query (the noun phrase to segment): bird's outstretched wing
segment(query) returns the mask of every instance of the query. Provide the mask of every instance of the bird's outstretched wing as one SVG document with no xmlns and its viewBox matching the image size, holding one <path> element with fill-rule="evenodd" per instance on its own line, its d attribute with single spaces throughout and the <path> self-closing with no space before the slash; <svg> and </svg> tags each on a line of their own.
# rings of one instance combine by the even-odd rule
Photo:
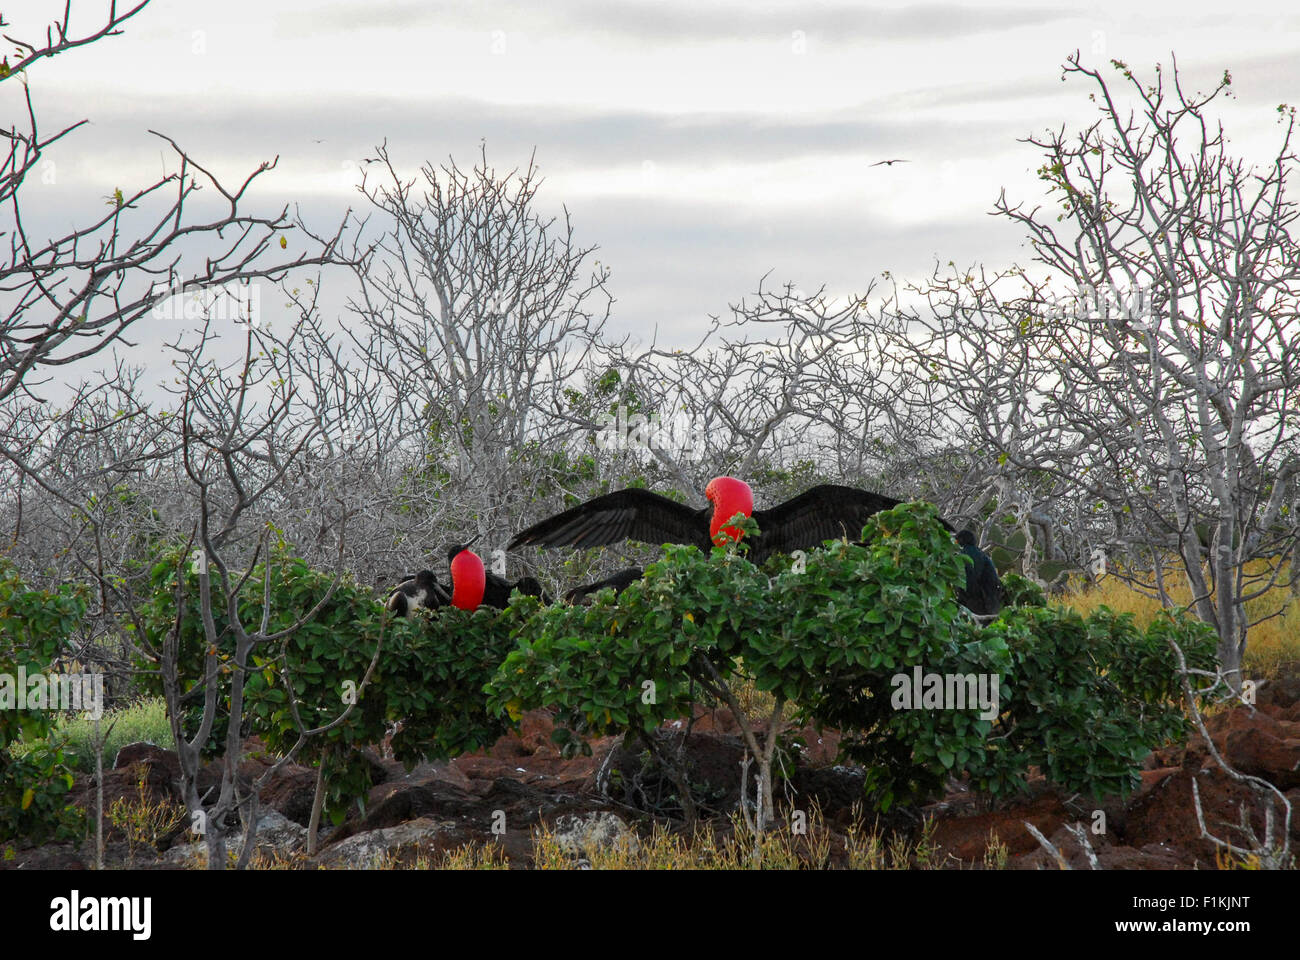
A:
<svg viewBox="0 0 1300 960">
<path fill-rule="evenodd" d="M 537 523 L 515 535 L 506 547 L 511 550 L 523 545 L 548 546 L 595 547 L 631 539 L 652 544 L 675 543 L 696 545 L 707 552 L 711 547 L 708 530 L 711 507 L 695 510 L 648 490 L 631 488 L 598 497 Z"/>
<path fill-rule="evenodd" d="M 760 537 L 750 553 L 751 562 L 759 563 L 771 554 L 811 549 L 821 545 L 823 541 L 847 536 L 851 540 L 857 541 L 867 518 L 876 513 L 900 505 L 901 501 L 865 490 L 834 484 L 823 484 L 815 487 L 771 509 L 754 512 L 754 518 L 759 527 Z"/>
<path fill-rule="evenodd" d="M 644 573 L 643 568 L 635 567 L 621 570 L 605 579 L 571 589 L 564 596 L 566 601 L 570 603 L 580 603 L 587 597 L 607 587 L 613 588 L 617 594 L 633 582 L 643 577 Z"/>
</svg>

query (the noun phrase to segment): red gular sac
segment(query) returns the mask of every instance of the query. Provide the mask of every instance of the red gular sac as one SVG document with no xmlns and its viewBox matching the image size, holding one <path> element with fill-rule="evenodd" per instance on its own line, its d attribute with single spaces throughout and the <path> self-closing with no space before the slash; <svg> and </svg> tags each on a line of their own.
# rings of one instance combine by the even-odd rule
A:
<svg viewBox="0 0 1300 960">
<path fill-rule="evenodd" d="M 709 481 L 704 494 L 715 507 L 710 525 L 710 537 L 716 545 L 723 546 L 729 541 L 739 542 L 743 534 L 741 530 L 727 523 L 735 514 L 740 513 L 747 517 L 752 516 L 754 502 L 751 487 L 742 481 L 731 477 L 719 477 Z"/>
<path fill-rule="evenodd" d="M 451 559 L 450 570 L 453 587 L 451 601 L 452 605 L 460 609 L 470 611 L 477 609 L 483 601 L 486 584 L 486 572 L 481 559 L 469 549 L 462 549 Z"/>
</svg>

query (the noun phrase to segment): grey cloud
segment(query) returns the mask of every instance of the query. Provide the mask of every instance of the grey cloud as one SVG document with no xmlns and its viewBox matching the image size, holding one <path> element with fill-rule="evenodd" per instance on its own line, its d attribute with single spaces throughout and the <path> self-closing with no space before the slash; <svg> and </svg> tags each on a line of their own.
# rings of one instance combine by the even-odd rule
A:
<svg viewBox="0 0 1300 960">
<path fill-rule="evenodd" d="M 641 40 L 677 42 L 749 41 L 789 37 L 797 29 L 822 42 L 839 43 L 878 40 L 942 39 L 1046 24 L 1082 15 L 1081 11 L 1008 7 L 973 8 L 957 4 L 925 4 L 900 8 L 873 8 L 852 4 L 810 3 L 793 4 L 787 9 L 753 9 L 738 5 L 722 6 L 697 3 L 633 2 L 611 3 L 607 0 L 554 0 L 543 5 L 514 0 L 479 3 L 388 4 L 358 3 L 337 5 L 298 23 L 276 27 L 282 35 L 374 29 L 434 28 L 448 24 L 494 30 L 528 29 L 537 25 Z"/>
<path fill-rule="evenodd" d="M 1008 265 L 1021 255 L 1019 235 L 1012 226 L 985 216 L 901 225 L 880 220 L 864 210 L 763 213 L 719 205 L 700 206 L 638 198 L 585 202 L 573 211 L 582 241 L 600 243 L 599 257 L 615 270 L 610 286 L 616 297 L 612 328 L 646 338 L 657 324 L 662 341 L 677 346 L 698 335 L 709 313 L 726 315 L 728 306 L 753 292 L 764 273 L 769 287 L 790 283 L 810 292 L 824 284 L 835 292 L 861 292 L 884 268 L 901 277 L 920 279 L 931 272 L 936 261 L 966 264 L 981 260 L 992 267 Z"/>
<path fill-rule="evenodd" d="M 638 111 L 592 111 L 570 108 L 525 108 L 465 100 L 407 101 L 359 96 L 336 98 L 329 103 L 225 101 L 211 105 L 199 115 L 188 100 L 157 98 L 146 106 L 116 108 L 106 105 L 94 110 L 96 148 L 125 152 L 137 151 L 149 127 L 168 133 L 204 160 L 219 154 L 256 152 L 331 164 L 373 155 L 373 146 L 387 138 L 395 158 L 441 162 L 450 154 L 463 164 L 477 157 L 481 137 L 493 162 L 524 162 L 535 146 L 543 168 L 652 162 L 665 163 L 767 162 L 794 158 L 861 154 L 865 164 L 883 151 L 919 162 L 945 160 L 958 142 L 965 160 L 1002 149 L 1024 133 L 1024 113 L 1012 115 L 1001 124 L 945 120 L 942 126 L 915 115 L 906 100 L 881 103 L 815 118 L 774 118 L 756 113 L 694 114 L 677 117 Z"/>
</svg>

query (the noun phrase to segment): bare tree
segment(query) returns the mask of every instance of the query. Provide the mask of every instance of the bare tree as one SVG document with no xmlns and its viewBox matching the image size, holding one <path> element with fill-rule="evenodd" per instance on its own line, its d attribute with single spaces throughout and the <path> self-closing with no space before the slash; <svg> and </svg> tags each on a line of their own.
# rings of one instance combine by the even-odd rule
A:
<svg viewBox="0 0 1300 960">
<path fill-rule="evenodd" d="M 340 706 L 334 719 L 310 728 L 301 717 L 284 647 L 285 641 L 326 607 L 342 575 L 348 506 L 340 502 L 335 522 L 337 549 L 333 580 L 317 602 L 284 628 L 272 631 L 271 540 L 276 491 L 293 462 L 328 430 L 338 413 L 323 404 L 295 404 L 299 383 L 290 357 L 295 353 L 294 333 L 281 339 L 266 331 L 248 329 L 243 359 L 225 368 L 203 355 L 214 336 L 206 324 L 197 344 L 175 343 L 180 413 L 168 420 L 179 444 L 184 473 L 196 494 L 197 506 L 193 539 L 199 582 L 198 602 L 207 650 L 202 678 L 191 688 L 185 688 L 177 645 L 187 602 L 183 594 L 184 577 L 178 577 L 176 625 L 159 649 L 150 649 L 141 625 L 136 629 L 148 654 L 158 665 L 181 767 L 182 794 L 191 816 L 203 824 L 210 869 L 225 869 L 227 839 L 239 826 L 231 814 L 242 813 L 244 841 L 237 866 L 246 865 L 254 847 L 259 791 L 307 742 L 346 720 L 371 678 L 382 651 L 382 637 L 357 685 L 357 697 Z M 247 788 L 239 781 L 245 684 L 259 650 L 279 666 L 290 710 L 299 734 L 294 746 Z M 216 799 L 199 795 L 198 779 L 202 749 L 211 734 L 222 704 L 229 713 Z M 260 559 L 263 564 L 263 597 L 259 623 L 246 624 L 239 610 L 240 592 Z M 190 737 L 184 728 L 185 700 L 200 696 L 203 716 Z M 217 628 L 214 605 L 220 601 L 232 642 L 223 643 Z M 265 515 L 250 545 L 248 514 Z M 327 384 L 314 384 L 318 397 L 332 395 Z"/>
<path fill-rule="evenodd" d="M 75 30 L 70 2 L 39 44 L 6 34 L 23 54 L 16 64 L 0 68 L 0 83 L 23 83 L 25 115 L 2 131 L 10 149 L 0 173 L 0 233 L 8 239 L 7 256 L 0 259 L 0 485 L 8 546 L 26 567 L 44 577 L 91 573 L 99 584 L 100 609 L 87 618 L 83 645 L 111 639 L 114 631 L 110 577 L 122 578 L 128 554 L 138 561 L 141 543 L 151 527 L 180 522 L 170 507 L 177 504 L 182 486 L 166 484 L 179 444 L 142 398 L 140 375 L 116 355 L 147 316 L 172 319 L 220 314 L 236 322 L 260 324 L 260 295 L 298 267 L 347 262 L 337 251 L 348 217 L 333 236 L 319 236 L 289 215 L 287 206 L 267 215 L 247 212 L 249 186 L 276 164 L 268 161 L 234 185 L 196 162 L 185 149 L 165 135 L 174 170 L 144 187 L 119 186 L 84 224 L 54 238 L 37 235 L 28 185 L 35 172 L 53 175 L 53 155 L 86 120 L 44 134 L 27 74 L 51 57 L 121 33 L 124 23 L 147 5 L 143 2 L 126 7 L 114 3 L 92 29 Z M 88 362 L 111 355 L 115 360 L 87 382 L 65 382 Z M 66 381 L 54 385 L 57 370 Z"/>
<path fill-rule="evenodd" d="M 1298 212 L 1285 191 L 1294 167 L 1292 109 L 1280 107 L 1281 143 L 1269 163 L 1253 167 L 1226 154 L 1223 130 L 1207 116 L 1207 107 L 1231 86 L 1227 73 L 1210 93 L 1191 95 L 1159 69 L 1149 86 L 1115 61 L 1134 109 L 1125 109 L 1110 81 L 1073 56 L 1064 69 L 1091 82 L 1102 119 L 1072 137 L 1061 131 L 1027 141 L 1045 151 L 1040 175 L 1059 202 L 1059 216 L 999 199 L 996 210 L 1027 230 L 1038 267 L 989 278 L 955 273 L 920 289 L 926 308 L 903 311 L 896 342 L 920 364 L 929 365 L 963 415 L 962 423 L 992 454 L 1025 476 L 1045 477 L 1056 519 L 1070 516 L 1137 560 L 1122 571 L 1135 585 L 1172 606 L 1174 585 L 1166 573 L 1171 557 L 1191 590 L 1193 611 L 1219 632 L 1221 663 L 1236 689 L 1249 626 L 1282 610 L 1246 608 L 1276 585 L 1297 540 L 1294 512 L 1300 379 L 1300 256 L 1292 232 Z"/>
<path fill-rule="evenodd" d="M 71 231 L 55 237 L 35 236 L 24 213 L 24 183 L 50 147 L 80 127 L 83 121 L 42 136 L 25 71 L 47 58 L 121 32 L 120 25 L 147 5 L 142 2 L 121 13 L 111 4 L 105 25 L 79 38 L 70 31 L 71 3 L 40 46 L 6 34 L 27 55 L 7 72 L 0 70 L 0 83 L 23 83 L 26 108 L 25 124 L 14 124 L 2 134 L 8 141 L 8 157 L 0 172 L 0 198 L 9 213 L 0 223 L 0 235 L 8 239 L 8 251 L 0 263 L 0 403 L 43 404 L 40 374 L 80 362 L 126 342 L 131 327 L 151 312 L 165 311 L 177 293 L 212 296 L 223 290 L 236 299 L 253 284 L 278 281 L 295 268 L 341 262 L 336 249 L 348 217 L 332 237 L 319 237 L 289 216 L 287 205 L 270 216 L 243 211 L 251 183 L 276 165 L 266 161 L 243 180 L 230 186 L 169 137 L 155 133 L 170 147 L 174 170 L 139 189 L 124 184 L 106 198 L 106 209 Z M 25 441 L 8 433 L 0 434 L 0 453 L 23 474 L 22 461 L 11 456 Z M 306 252 L 277 258 L 270 253 L 288 247 L 291 233 L 296 247 L 305 242 Z"/>
<path fill-rule="evenodd" d="M 0 203 L 9 202 L 40 158 L 42 151 L 87 121 L 83 120 L 63 128 L 49 136 L 40 136 L 35 110 L 26 78 L 26 69 L 42 60 L 120 33 L 122 24 L 144 8 L 150 0 L 144 0 L 119 12 L 115 2 L 110 5 L 106 21 L 94 30 L 79 37 L 73 34 L 71 21 L 72 3 L 68 0 L 62 17 L 47 27 L 44 43 L 36 44 L 7 33 L 3 37 L 20 52 L 20 59 L 10 66 L 7 56 L 0 68 L 0 82 L 12 80 L 23 83 L 27 118 L 25 130 L 16 125 L 0 130 L 0 136 L 8 140 L 8 156 L 0 172 Z M 0 14 L 0 28 L 10 26 Z"/>
<path fill-rule="evenodd" d="M 361 325 L 349 329 L 362 355 L 369 357 L 396 409 L 393 425 L 418 460 L 407 479 L 412 488 L 433 483 L 440 528 L 458 540 L 486 534 L 485 545 L 503 544 L 511 525 L 538 486 L 552 479 L 547 453 L 559 449 L 577 428 L 564 417 L 567 391 L 573 388 L 597 344 L 613 300 L 604 287 L 610 271 L 597 261 L 588 266 L 595 248 L 578 247 L 566 212 L 562 223 L 539 216 L 535 199 L 541 183 L 534 163 L 499 176 L 483 156 L 471 171 L 462 170 L 453 159 L 439 168 L 423 164 L 417 178 L 405 179 L 383 145 L 378 148 L 379 178 L 367 175 L 361 186 L 386 231 L 372 255 L 356 257 L 359 291 L 350 304 Z"/>
</svg>

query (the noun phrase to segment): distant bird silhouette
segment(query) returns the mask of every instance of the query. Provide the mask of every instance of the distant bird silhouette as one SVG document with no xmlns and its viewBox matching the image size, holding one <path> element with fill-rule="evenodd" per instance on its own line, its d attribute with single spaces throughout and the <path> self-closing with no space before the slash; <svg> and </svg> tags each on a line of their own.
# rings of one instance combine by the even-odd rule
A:
<svg viewBox="0 0 1300 960">
<path fill-rule="evenodd" d="M 911 162 L 910 160 L 902 159 L 890 159 L 888 160 L 883 160 L 872 164 L 869 166 L 892 165 L 901 162 Z"/>
<path fill-rule="evenodd" d="M 997 615 L 1002 608 L 1002 585 L 995 566 L 990 557 L 977 546 L 973 532 L 968 529 L 957 534 L 957 542 L 961 548 L 961 553 L 970 558 L 972 562 L 966 572 L 965 588 L 956 590 L 956 598 L 960 604 L 980 616 Z"/>
</svg>

